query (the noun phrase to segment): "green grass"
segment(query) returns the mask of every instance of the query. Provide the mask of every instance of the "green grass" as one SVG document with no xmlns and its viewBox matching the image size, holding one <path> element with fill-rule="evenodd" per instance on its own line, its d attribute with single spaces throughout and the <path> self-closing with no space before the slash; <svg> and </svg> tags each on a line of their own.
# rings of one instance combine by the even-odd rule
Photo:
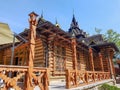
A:
<svg viewBox="0 0 120 90">
<path fill-rule="evenodd" d="M 99 90 L 120 90 L 120 88 L 116 87 L 117 86 L 112 86 L 107 84 L 103 84 L 100 88 L 99 86 Z"/>
</svg>

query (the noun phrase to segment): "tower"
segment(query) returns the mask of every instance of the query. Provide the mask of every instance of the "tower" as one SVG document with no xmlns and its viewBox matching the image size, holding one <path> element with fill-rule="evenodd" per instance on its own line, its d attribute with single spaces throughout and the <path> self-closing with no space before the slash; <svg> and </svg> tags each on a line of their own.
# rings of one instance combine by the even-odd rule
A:
<svg viewBox="0 0 120 90">
<path fill-rule="evenodd" d="M 84 38 L 86 37 L 86 32 L 85 32 L 79 28 L 78 22 L 76 21 L 74 13 L 73 16 L 72 21 L 68 32 L 72 37 L 73 32 L 74 34 L 77 39 Z"/>
</svg>

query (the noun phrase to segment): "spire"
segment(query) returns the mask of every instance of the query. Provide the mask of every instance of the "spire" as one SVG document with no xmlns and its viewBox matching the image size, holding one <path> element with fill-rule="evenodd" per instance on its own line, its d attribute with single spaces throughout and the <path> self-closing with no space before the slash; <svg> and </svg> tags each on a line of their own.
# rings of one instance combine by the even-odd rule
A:
<svg viewBox="0 0 120 90">
<path fill-rule="evenodd" d="M 43 18 L 43 11 L 42 9 L 41 17 L 39 18 Z"/>
<path fill-rule="evenodd" d="M 77 24 L 74 13 L 73 15 L 72 22 L 75 26 Z"/>
<path fill-rule="evenodd" d="M 74 32 L 75 37 L 79 39 L 80 38 L 85 38 L 86 37 L 86 33 L 82 30 L 80 29 L 77 21 L 76 20 L 74 13 L 73 12 L 73 16 L 72 20 L 69 31 L 69 34 L 72 36 Z"/>
<path fill-rule="evenodd" d="M 74 13 L 73 12 L 73 16 L 72 20 L 70 28 L 71 27 L 78 27 L 79 28 L 78 22 L 76 21 Z"/>
<path fill-rule="evenodd" d="M 56 21 L 55 26 L 60 28 L 60 25 L 58 23 L 57 18 Z"/>
<path fill-rule="evenodd" d="M 40 17 L 39 16 L 38 23 L 38 28 L 39 26 L 39 25 L 45 22 L 46 21 L 43 16 L 43 9 Z"/>
<path fill-rule="evenodd" d="M 56 20 L 56 24 L 58 24 L 57 18 Z"/>
</svg>

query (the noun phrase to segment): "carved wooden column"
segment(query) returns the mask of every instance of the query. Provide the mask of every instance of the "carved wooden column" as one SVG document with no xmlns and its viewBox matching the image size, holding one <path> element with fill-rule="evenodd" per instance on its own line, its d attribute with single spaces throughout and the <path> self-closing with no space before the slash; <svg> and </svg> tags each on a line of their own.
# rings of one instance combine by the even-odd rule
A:
<svg viewBox="0 0 120 90">
<path fill-rule="evenodd" d="M 73 57 L 73 69 L 76 69 L 77 71 L 77 57 L 76 53 L 77 55 L 76 48 L 76 38 L 74 37 L 73 36 L 71 42 L 72 40 L 72 45 Z"/>
<path fill-rule="evenodd" d="M 54 33 L 53 35 L 49 35 L 47 40 L 48 48 L 48 53 L 47 51 L 48 55 L 48 62 L 49 66 L 48 66 L 50 70 L 50 75 L 51 73 L 54 77 L 55 67 L 55 63 L 54 50 L 54 43 L 55 39 L 54 41 L 55 36 Z M 49 30 L 50 30 L 50 29 L 49 28 Z"/>
<path fill-rule="evenodd" d="M 113 60 L 112 62 L 113 57 L 113 53 L 111 53 L 111 50 L 106 51 L 108 52 L 108 57 L 110 68 L 111 75 L 112 79 L 115 79 L 114 74 L 114 70 L 113 67 L 114 69 L 113 64 Z"/>
<path fill-rule="evenodd" d="M 54 49 L 53 45 L 54 45 L 53 41 L 48 41 L 48 61 L 49 67 L 53 72 L 53 67 L 51 67 L 53 63 L 54 65 L 54 51 L 53 53 Z"/>
<path fill-rule="evenodd" d="M 29 56 L 28 60 L 29 58 L 28 62 L 29 70 L 28 68 L 28 73 L 26 79 L 27 77 L 27 80 L 26 83 L 27 81 L 26 90 L 33 90 L 33 88 L 31 84 L 32 82 L 32 75 L 31 77 L 33 70 L 33 65 L 34 67 L 33 63 L 34 57 L 35 46 L 36 32 L 36 28 L 37 22 L 36 17 L 39 16 L 35 13 L 33 12 L 29 14 L 30 17 L 29 22 L 30 27 L 29 25 L 30 30 L 29 37 Z"/>
<path fill-rule="evenodd" d="M 102 72 L 103 70 L 104 72 L 103 62 L 102 58 L 102 54 L 100 53 L 99 52 L 100 63 Z"/>
<path fill-rule="evenodd" d="M 94 66 L 93 55 L 93 51 L 91 47 L 89 49 L 90 59 L 92 71 L 94 71 Z"/>
</svg>

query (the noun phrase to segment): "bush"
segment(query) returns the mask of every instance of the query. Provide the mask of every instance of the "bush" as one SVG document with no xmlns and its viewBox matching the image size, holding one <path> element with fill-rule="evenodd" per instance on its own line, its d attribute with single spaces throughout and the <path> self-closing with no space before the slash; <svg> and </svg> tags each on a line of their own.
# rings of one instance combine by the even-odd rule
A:
<svg viewBox="0 0 120 90">
<path fill-rule="evenodd" d="M 120 88 L 116 87 L 117 86 L 112 86 L 107 84 L 103 84 L 100 88 L 99 86 L 99 90 L 120 90 Z"/>
</svg>

